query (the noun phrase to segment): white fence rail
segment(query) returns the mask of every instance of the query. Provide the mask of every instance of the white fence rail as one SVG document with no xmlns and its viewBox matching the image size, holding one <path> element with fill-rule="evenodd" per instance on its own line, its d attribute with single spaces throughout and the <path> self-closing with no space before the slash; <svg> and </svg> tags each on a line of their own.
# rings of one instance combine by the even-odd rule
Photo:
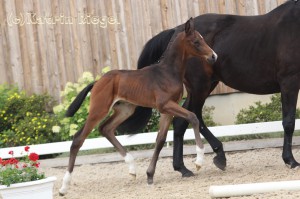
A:
<svg viewBox="0 0 300 199">
<path fill-rule="evenodd" d="M 282 122 L 280 121 L 273 122 L 255 123 L 248 124 L 232 125 L 209 127 L 211 131 L 216 137 L 233 136 L 244 135 L 257 134 L 279 132 L 283 131 Z M 63 142 L 59 142 L 43 144 L 33 145 L 30 146 L 30 150 L 36 152 L 41 155 L 50 154 L 60 153 L 69 151 L 72 141 L 67 141 Z M 128 135 L 117 136 L 117 138 L 123 146 L 136 145 L 148 144 L 155 143 L 157 132 L 153 133 L 144 133 L 136 134 L 132 136 Z M 103 137 L 100 138 L 86 139 L 83 145 L 80 150 L 86 150 L 104 148 L 108 148 L 113 147 L 107 139 Z M 24 153 L 24 146 L 17 147 L 9 148 L 4 148 L 0 149 L 0 158 L 7 158 L 12 157 L 7 153 L 12 150 L 14 151 L 14 157 L 21 157 Z M 184 140 L 194 140 L 194 134 L 192 129 L 187 129 L 186 134 L 185 132 Z M 169 131 L 167 137 L 167 142 L 173 141 L 173 131 Z M 300 119 L 296 119 L 295 130 L 300 130 Z"/>
</svg>

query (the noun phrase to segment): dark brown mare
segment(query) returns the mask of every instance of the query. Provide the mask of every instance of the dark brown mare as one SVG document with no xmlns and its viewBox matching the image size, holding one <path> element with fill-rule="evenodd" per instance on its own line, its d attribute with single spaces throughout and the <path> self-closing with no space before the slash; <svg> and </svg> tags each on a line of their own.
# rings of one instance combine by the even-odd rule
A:
<svg viewBox="0 0 300 199">
<path fill-rule="evenodd" d="M 260 94 L 269 94 L 281 92 L 282 110 L 282 117 L 284 132 L 284 138 L 282 158 L 285 164 L 292 168 L 299 167 L 299 163 L 295 159 L 292 152 L 292 140 L 295 122 L 295 112 L 298 93 L 300 86 L 300 3 L 296 1 L 287 1 L 287 2 L 268 13 L 264 15 L 256 16 L 238 16 L 232 15 L 210 14 L 202 15 L 195 18 L 195 29 L 201 33 L 207 42 L 215 51 L 218 55 L 218 60 L 213 66 L 214 73 L 212 78 L 203 68 L 198 66 L 202 63 L 195 58 L 189 59 L 185 78 L 188 83 L 190 92 L 183 106 L 196 114 L 200 122 L 201 130 L 201 134 L 206 138 L 216 155 L 214 159 L 214 164 L 219 168 L 224 170 L 226 166 L 226 159 L 222 144 L 209 130 L 205 125 L 202 118 L 202 108 L 207 97 L 220 81 L 231 87 L 247 93 Z M 167 30 L 157 35 L 147 42 L 139 59 L 138 64 L 138 68 L 142 68 L 159 60 L 169 41 L 175 35 L 183 28 L 182 25 L 173 29 Z M 189 176 L 194 174 L 184 166 L 183 157 L 183 136 L 188 125 L 186 121 L 180 118 L 175 118 L 173 122 L 174 126 L 174 146 L 173 163 L 174 169 L 182 173 L 183 176 Z M 138 130 L 146 124 L 151 113 L 150 109 L 138 107 L 136 113 L 122 124 L 120 126 L 118 130 L 130 132 Z"/>
<path fill-rule="evenodd" d="M 68 168 L 63 180 L 62 188 L 60 190 L 60 194 L 65 194 L 69 185 L 71 174 L 73 170 L 76 156 L 79 149 L 88 135 L 94 127 L 102 121 L 109 113 L 112 108 L 113 114 L 99 126 L 99 130 L 114 146 L 129 165 L 129 173 L 135 176 L 136 172 L 133 158 L 119 142 L 115 136 L 115 129 L 133 113 L 137 105 L 147 107 L 158 109 L 161 114 L 158 135 L 156 140 L 156 144 L 153 156 L 147 171 L 147 180 L 148 184 L 152 184 L 156 165 L 159 154 L 164 144 L 169 126 L 174 116 L 183 118 L 191 124 L 195 133 L 197 157 L 195 164 L 199 168 L 201 167 L 204 153 L 203 144 L 200 137 L 199 130 L 199 122 L 195 114 L 177 105 L 183 94 L 183 80 L 185 72 L 186 60 L 193 56 L 214 63 L 217 57 L 213 50 L 206 44 L 203 38 L 194 28 L 193 19 L 190 19 L 185 25 L 184 31 L 181 31 L 171 43 L 166 51 L 164 59 L 158 64 L 153 65 L 140 70 L 116 70 L 106 73 L 101 79 L 94 83 L 89 85 L 81 92 L 70 106 L 67 112 L 66 116 L 72 116 L 79 108 L 87 94 L 91 90 L 90 106 L 89 113 L 83 128 L 76 133 L 73 140 L 70 151 L 70 156 Z"/>
</svg>

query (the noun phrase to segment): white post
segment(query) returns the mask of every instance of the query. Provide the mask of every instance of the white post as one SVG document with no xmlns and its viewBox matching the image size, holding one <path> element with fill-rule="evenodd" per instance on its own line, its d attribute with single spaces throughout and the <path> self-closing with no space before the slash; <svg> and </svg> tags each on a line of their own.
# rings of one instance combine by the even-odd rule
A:
<svg viewBox="0 0 300 199">
<path fill-rule="evenodd" d="M 278 191 L 284 190 L 289 191 L 300 190 L 300 180 L 295 180 L 293 181 L 289 181 L 269 182 L 259 183 L 243 184 L 216 186 L 210 186 L 209 193 L 212 198 L 223 197 L 243 196 L 248 195 Z"/>
</svg>

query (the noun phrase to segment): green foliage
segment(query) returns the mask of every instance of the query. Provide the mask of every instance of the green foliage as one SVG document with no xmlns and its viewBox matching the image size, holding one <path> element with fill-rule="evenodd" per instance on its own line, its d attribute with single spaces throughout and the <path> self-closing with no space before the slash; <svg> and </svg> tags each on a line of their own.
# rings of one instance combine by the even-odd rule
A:
<svg viewBox="0 0 300 199">
<path fill-rule="evenodd" d="M 282 120 L 281 94 L 276 94 L 271 96 L 271 102 L 269 103 L 262 104 L 259 100 L 257 103 L 256 101 L 254 106 L 251 105 L 248 109 L 242 109 L 238 114 L 236 118 L 236 124 L 254 123 L 258 122 L 277 121 Z M 300 110 L 298 108 L 296 111 L 296 118 L 299 118 L 300 114 Z"/>
<path fill-rule="evenodd" d="M 63 139 L 65 140 L 69 140 L 71 135 L 72 136 L 81 128 L 82 128 L 88 115 L 89 109 L 89 104 L 90 96 L 88 95 L 84 101 L 80 108 L 73 117 L 69 117 L 67 118 L 66 119 L 65 114 L 68 108 L 73 101 L 82 89 L 86 87 L 90 83 L 95 81 L 95 79 L 92 74 L 88 72 L 84 72 L 82 76 L 78 80 L 78 82 L 74 83 L 68 82 L 65 87 L 64 91 L 61 92 L 62 102 L 62 103 L 54 107 L 53 110 L 54 112 L 60 120 L 60 124 L 59 125 L 60 129 L 60 133 Z M 100 136 L 95 127 L 95 129 L 90 133 L 89 138 L 98 137 Z"/>
<path fill-rule="evenodd" d="M 7 89 L 1 90 L 3 94 L 7 96 L 7 98 L 2 100 L 2 107 L 0 110 L 0 124 L 1 128 L 0 141 L 0 147 L 6 147 L 26 145 L 44 143 L 56 141 L 60 141 L 60 135 L 52 133 L 52 126 L 57 124 L 57 120 L 52 113 L 46 112 L 52 107 L 54 102 L 53 98 L 46 94 L 42 95 L 37 95 L 27 96 L 24 92 L 20 92 L 14 88 L 11 90 Z"/>
<path fill-rule="evenodd" d="M 202 114 L 203 120 L 206 126 L 209 127 L 220 125 L 218 123 L 214 122 L 213 118 L 212 115 L 213 117 L 213 112 L 215 109 L 215 107 L 213 106 L 209 106 L 211 107 L 204 106 L 202 110 Z"/>
<path fill-rule="evenodd" d="M 19 91 L 17 87 L 15 86 L 10 86 L 6 84 L 2 84 L 1 86 L 0 84 L 0 111 L 4 107 L 6 102 L 9 97 L 10 96 L 14 94 L 14 93 L 18 93 Z"/>
<path fill-rule="evenodd" d="M 159 126 L 159 122 L 160 114 L 155 108 L 154 110 L 153 108 L 151 117 L 150 119 L 147 124 L 148 125 L 144 128 L 143 132 L 154 132 L 158 131 Z"/>
</svg>

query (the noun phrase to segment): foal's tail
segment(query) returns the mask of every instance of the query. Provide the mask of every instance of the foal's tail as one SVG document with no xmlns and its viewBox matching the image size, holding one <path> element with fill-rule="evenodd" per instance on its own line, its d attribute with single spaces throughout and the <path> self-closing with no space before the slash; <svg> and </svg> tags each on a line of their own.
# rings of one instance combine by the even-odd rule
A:
<svg viewBox="0 0 300 199">
<path fill-rule="evenodd" d="M 67 110 L 65 115 L 66 117 L 70 117 L 74 116 L 74 115 L 78 110 L 82 104 L 87 95 L 93 87 L 95 83 L 94 81 L 93 83 L 91 83 L 84 88 L 77 96 L 68 108 L 68 110 Z"/>
</svg>

